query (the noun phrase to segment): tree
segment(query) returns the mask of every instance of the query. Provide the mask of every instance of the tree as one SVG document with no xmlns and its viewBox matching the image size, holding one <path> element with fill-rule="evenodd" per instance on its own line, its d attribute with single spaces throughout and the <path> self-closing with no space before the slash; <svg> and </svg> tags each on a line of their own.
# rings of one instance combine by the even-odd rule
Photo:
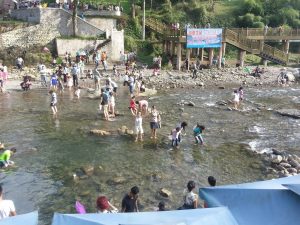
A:
<svg viewBox="0 0 300 225">
<path fill-rule="evenodd" d="M 73 9 L 72 20 L 73 36 L 75 37 L 77 33 L 76 34 L 77 22 L 77 10 L 78 0 L 74 0 L 73 3 Z"/>
</svg>

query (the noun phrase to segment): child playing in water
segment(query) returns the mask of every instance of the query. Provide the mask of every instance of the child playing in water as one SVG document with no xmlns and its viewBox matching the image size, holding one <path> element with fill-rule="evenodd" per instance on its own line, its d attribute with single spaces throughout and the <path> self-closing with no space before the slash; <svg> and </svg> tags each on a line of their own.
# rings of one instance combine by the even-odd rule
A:
<svg viewBox="0 0 300 225">
<path fill-rule="evenodd" d="M 239 93 L 239 97 L 240 99 L 238 100 L 243 101 L 244 99 L 244 94 L 243 87 L 240 87 L 238 93 Z"/>
<path fill-rule="evenodd" d="M 111 114 L 111 117 L 115 117 L 115 99 L 114 94 L 115 96 L 114 92 L 110 92 L 109 95 L 110 95 L 109 102 L 109 110 Z"/>
<path fill-rule="evenodd" d="M 80 89 L 81 88 L 77 87 L 74 93 L 74 94 L 79 100 L 80 96 Z"/>
<path fill-rule="evenodd" d="M 136 137 L 135 142 L 137 142 L 139 137 L 140 137 L 140 141 L 143 141 L 143 134 L 142 119 L 142 113 L 140 112 L 138 112 L 135 119 L 135 127 Z"/>
<path fill-rule="evenodd" d="M 236 109 L 237 111 L 239 103 L 240 99 L 240 95 L 237 90 L 234 90 L 234 97 L 233 101 L 234 105 L 234 109 Z"/>
<path fill-rule="evenodd" d="M 137 112 L 137 107 L 135 101 L 135 96 L 132 96 L 130 101 L 130 105 L 129 108 L 131 111 L 132 115 L 136 116 Z"/>
<path fill-rule="evenodd" d="M 201 125 L 198 122 L 197 125 L 194 127 L 193 132 L 194 132 L 194 136 L 196 143 L 195 143 L 196 145 L 200 143 L 202 146 L 204 143 L 204 141 L 201 134 L 203 134 L 201 133 L 205 130 L 205 126 Z"/>
<path fill-rule="evenodd" d="M 55 91 L 51 90 L 49 92 L 51 95 L 51 101 L 50 106 L 54 115 L 56 115 L 57 111 L 57 106 L 56 108 L 57 100 L 57 93 L 56 95 Z"/>
<path fill-rule="evenodd" d="M 174 146 L 178 147 L 180 141 L 179 140 L 179 136 L 181 132 L 181 128 L 179 127 L 177 127 L 171 131 L 172 139 L 172 147 L 176 147 Z"/>
</svg>

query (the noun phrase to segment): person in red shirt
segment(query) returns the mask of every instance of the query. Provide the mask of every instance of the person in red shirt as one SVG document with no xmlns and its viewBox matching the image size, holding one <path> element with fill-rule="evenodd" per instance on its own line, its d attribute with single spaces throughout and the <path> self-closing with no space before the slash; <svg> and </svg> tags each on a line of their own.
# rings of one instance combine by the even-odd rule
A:
<svg viewBox="0 0 300 225">
<path fill-rule="evenodd" d="M 137 112 L 137 107 L 135 101 L 135 96 L 132 96 L 130 101 L 130 105 L 129 108 L 131 111 L 132 115 L 136 116 Z"/>
</svg>

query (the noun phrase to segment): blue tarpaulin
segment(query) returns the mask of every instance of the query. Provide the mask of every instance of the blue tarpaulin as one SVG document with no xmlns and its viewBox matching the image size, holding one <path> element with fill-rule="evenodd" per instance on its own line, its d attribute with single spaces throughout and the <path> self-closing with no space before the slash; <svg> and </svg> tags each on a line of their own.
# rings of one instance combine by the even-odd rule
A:
<svg viewBox="0 0 300 225">
<path fill-rule="evenodd" d="M 38 225 L 38 213 L 37 211 L 29 213 L 20 215 L 19 215 L 0 220 L 0 225 Z"/>
<path fill-rule="evenodd" d="M 60 214 L 56 213 L 54 216 L 52 225 L 205 225 L 238 225 L 236 221 L 226 207 L 219 207 L 217 208 L 203 209 L 185 210 L 154 212 L 128 213 L 120 213 L 98 214 Z"/>
<path fill-rule="evenodd" d="M 222 206 L 227 207 L 235 218 L 239 225 L 281 225 L 300 224 L 300 215 L 299 211 L 300 207 L 300 175 L 284 178 L 266 181 L 257 182 L 234 185 L 220 186 L 200 189 L 200 197 L 205 200 L 209 207 L 220 207 Z"/>
</svg>

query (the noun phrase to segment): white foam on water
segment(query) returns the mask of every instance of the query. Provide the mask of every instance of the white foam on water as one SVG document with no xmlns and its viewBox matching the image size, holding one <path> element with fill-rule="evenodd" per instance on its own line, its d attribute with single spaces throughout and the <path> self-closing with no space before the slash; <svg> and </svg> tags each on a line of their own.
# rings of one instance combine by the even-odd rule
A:
<svg viewBox="0 0 300 225">
<path fill-rule="evenodd" d="M 213 102 L 206 102 L 205 105 L 209 106 L 212 107 L 210 106 L 214 106 L 217 105 Z"/>
<path fill-rule="evenodd" d="M 259 141 L 255 140 L 248 143 L 248 144 L 251 150 L 257 152 L 258 151 L 257 148 L 259 144 Z"/>
<path fill-rule="evenodd" d="M 270 148 L 265 148 L 261 150 L 257 153 L 262 154 L 266 153 L 269 154 L 273 152 L 274 151 Z"/>
<path fill-rule="evenodd" d="M 263 131 L 267 130 L 263 127 L 255 125 L 256 126 L 254 126 L 250 128 L 249 127 L 249 132 L 254 133 L 261 134 L 265 132 Z"/>
</svg>

